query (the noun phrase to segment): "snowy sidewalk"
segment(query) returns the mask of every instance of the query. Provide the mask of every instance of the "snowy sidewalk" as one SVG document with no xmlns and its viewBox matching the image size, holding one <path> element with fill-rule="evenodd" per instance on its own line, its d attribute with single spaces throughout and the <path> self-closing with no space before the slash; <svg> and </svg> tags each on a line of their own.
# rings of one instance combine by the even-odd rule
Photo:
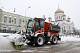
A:
<svg viewBox="0 0 80 53">
<path fill-rule="evenodd" d="M 80 40 L 79 36 L 73 36 L 75 37 L 71 36 L 62 36 L 61 39 L 61 41 L 72 41 L 77 42 L 75 41 L 80 41 Z"/>
</svg>

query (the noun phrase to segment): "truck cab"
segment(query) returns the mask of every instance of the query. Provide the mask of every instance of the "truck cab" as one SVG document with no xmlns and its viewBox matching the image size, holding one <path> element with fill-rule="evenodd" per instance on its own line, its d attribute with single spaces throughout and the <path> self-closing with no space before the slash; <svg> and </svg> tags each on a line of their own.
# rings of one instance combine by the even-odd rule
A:
<svg viewBox="0 0 80 53">
<path fill-rule="evenodd" d="M 26 33 L 27 33 L 31 32 L 34 36 L 36 33 L 41 33 L 42 32 L 41 29 L 42 29 L 44 33 L 45 23 L 44 21 L 46 20 L 40 18 L 36 18 L 33 20 L 29 20 L 26 31 Z M 32 35 L 31 34 L 31 36 L 32 36 Z"/>
</svg>

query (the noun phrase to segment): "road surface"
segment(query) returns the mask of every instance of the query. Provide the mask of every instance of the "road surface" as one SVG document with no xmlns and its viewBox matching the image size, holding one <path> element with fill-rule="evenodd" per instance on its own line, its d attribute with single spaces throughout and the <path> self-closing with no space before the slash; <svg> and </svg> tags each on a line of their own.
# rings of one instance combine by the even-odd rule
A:
<svg viewBox="0 0 80 53">
<path fill-rule="evenodd" d="M 51 45 L 50 43 L 43 45 L 45 46 L 38 47 L 25 45 L 23 49 L 23 50 L 14 51 L 8 52 L 0 52 L 1 53 L 80 53 L 80 41 L 59 41 L 58 44 L 54 45 Z"/>
</svg>

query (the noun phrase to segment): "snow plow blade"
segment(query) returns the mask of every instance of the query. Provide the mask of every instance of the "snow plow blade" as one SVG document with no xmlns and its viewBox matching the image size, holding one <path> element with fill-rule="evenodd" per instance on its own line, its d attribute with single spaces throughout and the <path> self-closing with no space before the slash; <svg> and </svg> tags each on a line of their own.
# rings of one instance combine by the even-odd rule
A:
<svg viewBox="0 0 80 53">
<path fill-rule="evenodd" d="M 17 50 L 22 50 L 24 45 L 16 45 L 14 44 L 16 43 L 12 42 L 13 47 Z"/>
</svg>

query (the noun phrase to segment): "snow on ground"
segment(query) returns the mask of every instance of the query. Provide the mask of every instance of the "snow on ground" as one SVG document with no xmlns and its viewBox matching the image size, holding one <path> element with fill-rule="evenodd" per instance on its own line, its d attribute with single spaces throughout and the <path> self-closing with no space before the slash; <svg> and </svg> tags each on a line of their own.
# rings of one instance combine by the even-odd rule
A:
<svg viewBox="0 0 80 53">
<path fill-rule="evenodd" d="M 11 34 L 4 33 L 0 33 L 0 52 L 6 52 L 15 51 L 14 47 L 13 47 L 9 38 L 13 38 L 13 34 L 11 37 Z M 75 37 L 71 36 L 62 36 L 61 39 L 61 41 L 65 42 L 68 41 L 73 41 L 75 42 L 78 41 L 76 42 L 80 41 L 80 40 L 79 36 L 73 36 Z M 33 51 L 29 50 L 24 50 L 21 52 L 33 52 L 37 50 L 31 50 Z M 4 37 L 4 35 L 7 36 L 5 35 L 10 35 L 8 37 Z M 46 47 L 48 46 L 44 47 L 45 48 L 49 49 L 51 47 Z M 41 51 L 40 50 L 40 52 L 41 52 Z"/>
<path fill-rule="evenodd" d="M 76 41 L 74 42 L 79 41 L 80 41 L 80 40 L 79 36 L 62 36 L 61 39 L 61 41 Z"/>
<path fill-rule="evenodd" d="M 34 50 L 24 50 L 20 52 L 32 52 L 36 51 L 36 49 Z"/>
<path fill-rule="evenodd" d="M 68 50 L 57 52 L 54 53 L 80 53 L 80 47 L 75 47 L 77 48 L 73 48 Z"/>
<path fill-rule="evenodd" d="M 5 52 L 6 51 L 7 52 L 15 50 L 12 45 L 10 40 L 5 37 L 1 36 L 0 37 L 0 52 Z"/>
<path fill-rule="evenodd" d="M 12 34 L 10 33 L 0 33 L 0 36 L 6 37 Z"/>
</svg>

